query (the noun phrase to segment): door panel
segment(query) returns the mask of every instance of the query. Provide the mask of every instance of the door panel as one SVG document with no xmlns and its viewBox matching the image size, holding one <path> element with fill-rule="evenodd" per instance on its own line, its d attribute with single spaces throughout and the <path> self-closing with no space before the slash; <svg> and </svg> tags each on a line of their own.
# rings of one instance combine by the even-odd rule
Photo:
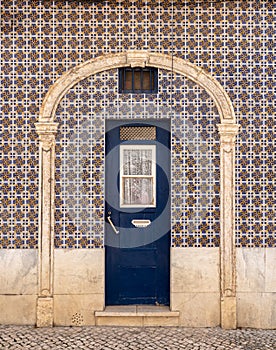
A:
<svg viewBox="0 0 276 350">
<path fill-rule="evenodd" d="M 105 235 L 106 257 L 106 305 L 135 304 L 169 304 L 169 262 L 170 240 L 170 139 L 169 124 L 167 120 L 152 121 L 108 121 L 106 125 L 106 166 L 105 170 L 106 196 L 106 231 Z M 145 134 L 144 128 L 153 127 L 157 135 L 139 141 L 139 135 L 135 135 L 135 130 Z M 122 127 L 128 127 L 130 137 L 122 139 L 120 132 Z"/>
</svg>

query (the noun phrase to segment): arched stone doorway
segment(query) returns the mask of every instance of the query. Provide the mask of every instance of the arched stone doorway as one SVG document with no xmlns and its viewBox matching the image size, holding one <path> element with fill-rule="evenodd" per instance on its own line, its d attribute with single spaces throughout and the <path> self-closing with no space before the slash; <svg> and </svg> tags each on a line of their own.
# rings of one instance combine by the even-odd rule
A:
<svg viewBox="0 0 276 350">
<path fill-rule="evenodd" d="M 70 88 L 82 80 L 94 74 L 110 69 L 130 66 L 135 67 L 144 67 L 149 66 L 168 70 L 172 68 L 172 56 L 144 51 L 129 51 L 123 53 L 108 55 L 93 59 L 73 68 L 56 81 L 47 94 L 42 105 L 38 122 L 36 127 L 40 142 L 40 220 L 39 243 L 39 294 L 37 308 L 37 326 L 49 326 L 53 324 L 53 257 L 54 215 L 54 193 L 55 189 L 54 170 L 55 146 L 55 136 L 58 125 L 55 121 L 55 112 L 62 98 Z M 200 68 L 188 62 L 178 58 L 174 58 L 173 65 L 173 71 L 185 76 L 199 85 L 211 96 L 215 103 L 220 117 L 220 123 L 217 127 L 220 137 L 220 215 L 220 277 L 221 299 L 221 324 L 223 328 L 236 328 L 236 281 L 235 254 L 234 223 L 234 182 L 235 140 L 238 130 L 232 105 L 228 96 L 220 84 L 210 75 Z"/>
</svg>

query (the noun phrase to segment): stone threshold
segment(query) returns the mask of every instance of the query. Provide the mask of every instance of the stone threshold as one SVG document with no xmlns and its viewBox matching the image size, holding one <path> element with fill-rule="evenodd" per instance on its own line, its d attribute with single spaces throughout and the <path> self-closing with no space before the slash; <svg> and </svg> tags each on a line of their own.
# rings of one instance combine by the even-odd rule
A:
<svg viewBox="0 0 276 350">
<path fill-rule="evenodd" d="M 123 305 L 121 306 L 107 306 L 104 311 L 96 311 L 95 313 L 96 325 L 103 326 L 178 326 L 179 322 L 179 311 L 171 311 L 168 306 L 140 305 Z"/>
</svg>

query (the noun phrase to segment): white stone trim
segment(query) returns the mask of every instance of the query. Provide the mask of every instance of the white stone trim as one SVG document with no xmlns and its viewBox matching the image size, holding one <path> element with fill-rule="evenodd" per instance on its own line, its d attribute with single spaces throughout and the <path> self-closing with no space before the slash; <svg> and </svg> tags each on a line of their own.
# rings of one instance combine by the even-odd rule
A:
<svg viewBox="0 0 276 350">
<path fill-rule="evenodd" d="M 236 258 L 235 235 L 235 151 L 235 139 L 238 132 L 239 126 L 235 124 L 233 125 L 222 124 L 217 125 L 220 136 L 220 229 L 220 258 L 221 274 L 220 278 L 221 282 L 221 325 L 223 328 L 230 329 L 236 328 Z"/>
<path fill-rule="evenodd" d="M 58 123 L 48 122 L 36 123 L 36 130 L 39 136 L 39 158 L 40 156 L 39 165 L 39 249 L 38 278 L 39 282 L 37 308 L 37 326 L 52 326 L 53 322 L 53 258 L 54 236 L 54 199 L 55 183 L 54 179 L 55 173 L 55 135 L 57 131 Z"/>
<path fill-rule="evenodd" d="M 111 69 L 129 66 L 133 67 L 140 66 L 144 67 L 147 66 L 171 70 L 172 66 L 172 59 L 170 55 L 134 50 L 121 53 L 101 56 L 83 63 L 73 68 L 59 78 L 49 90 L 42 104 L 39 119 L 41 122 L 46 121 L 54 121 L 56 109 L 60 101 L 69 89 L 80 81 L 94 74 Z M 191 63 L 180 58 L 174 57 L 173 62 L 173 71 L 183 75 L 192 80 L 205 89 L 214 100 L 218 109 L 222 124 L 235 124 L 235 116 L 232 104 L 226 92 L 216 79 L 199 67 Z"/>
<path fill-rule="evenodd" d="M 51 326 L 53 322 L 53 263 L 54 211 L 54 176 L 55 136 L 57 129 L 57 123 L 54 123 L 56 109 L 63 97 L 69 89 L 80 81 L 94 74 L 111 69 L 129 66 L 134 67 L 139 66 L 143 67 L 148 66 L 170 70 L 172 66 L 172 56 L 163 54 L 134 50 L 121 53 L 102 56 L 90 60 L 73 68 L 59 78 L 49 90 L 42 104 L 39 117 L 39 121 L 36 125 L 40 140 L 40 184 L 39 199 L 40 203 L 39 246 L 39 294 L 37 308 L 37 326 Z M 234 210 L 235 137 L 239 127 L 236 123 L 232 104 L 226 92 L 216 79 L 199 67 L 180 58 L 173 57 L 173 71 L 187 77 L 206 90 L 215 102 L 220 118 L 219 132 L 221 149 L 220 154 L 221 160 L 220 164 L 221 208 L 221 246 L 220 250 L 221 292 L 221 324 L 223 328 L 236 328 L 236 284 Z"/>
</svg>

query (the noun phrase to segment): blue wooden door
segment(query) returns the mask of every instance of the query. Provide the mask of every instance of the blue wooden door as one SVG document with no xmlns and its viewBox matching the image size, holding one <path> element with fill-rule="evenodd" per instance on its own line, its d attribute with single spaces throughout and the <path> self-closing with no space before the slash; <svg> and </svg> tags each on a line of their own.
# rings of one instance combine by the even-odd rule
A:
<svg viewBox="0 0 276 350">
<path fill-rule="evenodd" d="M 150 304 L 155 305 L 169 305 L 170 217 L 170 133 L 168 120 L 148 121 L 139 122 L 135 121 L 110 121 L 106 122 L 105 195 L 106 200 L 105 207 L 106 227 L 105 237 L 106 259 L 106 305 Z"/>
</svg>

